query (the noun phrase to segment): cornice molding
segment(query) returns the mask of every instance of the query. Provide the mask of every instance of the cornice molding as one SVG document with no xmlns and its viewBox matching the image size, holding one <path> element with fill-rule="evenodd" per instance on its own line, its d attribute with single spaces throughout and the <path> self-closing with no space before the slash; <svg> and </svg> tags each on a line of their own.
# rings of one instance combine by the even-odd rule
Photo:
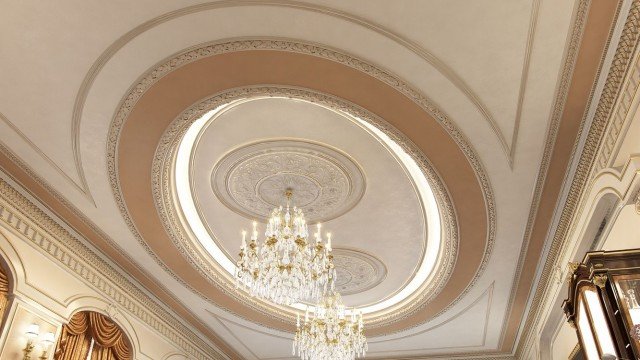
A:
<svg viewBox="0 0 640 360">
<path fill-rule="evenodd" d="M 19 235 L 42 253 L 75 276 L 83 280 L 121 309 L 136 317 L 194 359 L 203 360 L 214 359 L 218 360 L 228 359 L 225 355 L 205 342 L 193 331 L 187 327 L 177 318 L 166 310 L 154 299 L 149 296 L 139 285 L 134 283 L 62 226 L 3 179 L 0 179 L 0 224 Z"/>
<path fill-rule="evenodd" d="M 602 93 L 600 103 L 596 111 L 596 117 L 606 118 L 610 120 L 606 125 L 607 129 L 603 138 L 597 161 L 591 173 L 596 173 L 604 168 L 612 165 L 612 156 L 624 127 L 623 125 L 632 106 L 634 97 L 640 85 L 640 70 L 639 72 L 640 62 L 633 64 L 629 63 L 637 51 L 638 34 L 637 30 L 640 26 L 640 8 L 634 0 L 630 9 L 613 62 L 609 71 L 608 78 Z"/>
<path fill-rule="evenodd" d="M 567 241 L 575 219 L 581 212 L 584 205 L 582 200 L 587 188 L 599 170 L 599 158 L 610 156 L 610 148 L 604 141 L 611 133 L 620 130 L 615 126 L 608 126 L 619 118 L 614 107 L 620 98 L 625 86 L 640 79 L 640 62 L 636 55 L 640 34 L 637 30 L 640 26 L 640 0 L 633 0 L 614 56 L 612 64 L 608 71 L 603 91 L 599 99 L 595 114 L 587 133 L 584 147 L 581 152 L 573 178 L 565 201 L 562 207 L 557 227 L 552 239 L 551 244 L 525 323 L 523 327 L 524 331 L 517 346 L 516 358 L 520 359 L 532 345 L 534 341 L 532 334 L 536 324 L 540 319 L 540 312 L 548 290 L 554 283 L 552 275 L 554 267 L 562 266 L 556 262 L 565 257 L 565 253 L 570 250 Z M 634 73 L 629 76 L 625 76 L 630 72 Z M 624 84 L 627 78 L 629 83 Z"/>
<path fill-rule="evenodd" d="M 516 289 L 522 275 L 524 262 L 537 216 L 537 211 L 541 202 L 543 190 L 560 124 L 576 63 L 590 4 L 590 0 L 580 0 L 576 10 L 574 24 L 567 49 L 563 68 L 560 75 L 553 109 L 551 115 L 549 129 L 545 141 L 544 150 L 535 185 L 531 204 L 523 237 L 524 241 L 520 252 L 513 282 L 512 289 Z M 511 313 L 515 299 L 515 290 L 510 297 L 508 303 L 508 313 Z M 507 329 L 508 316 L 504 318 L 503 332 Z M 501 343 L 504 339 L 504 333 L 501 337 Z"/>
</svg>

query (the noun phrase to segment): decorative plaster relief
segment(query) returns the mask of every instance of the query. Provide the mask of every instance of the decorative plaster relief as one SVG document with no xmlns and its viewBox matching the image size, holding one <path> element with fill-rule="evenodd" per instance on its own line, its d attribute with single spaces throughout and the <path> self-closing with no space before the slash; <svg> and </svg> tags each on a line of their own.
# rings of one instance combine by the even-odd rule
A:
<svg viewBox="0 0 640 360">
<path fill-rule="evenodd" d="M 286 51 L 317 56 L 343 64 L 361 71 L 385 83 L 409 98 L 438 121 L 460 148 L 473 168 L 483 191 L 488 217 L 488 237 L 481 264 L 472 281 L 465 289 L 464 294 L 471 288 L 485 268 L 492 250 L 495 237 L 496 214 L 493 192 L 483 166 L 465 137 L 442 111 L 412 87 L 388 72 L 346 54 L 314 45 L 284 40 L 262 39 L 243 39 L 211 43 L 177 54 L 160 65 L 151 69 L 136 83 L 122 100 L 121 105 L 112 122 L 109 136 L 107 161 L 110 179 L 116 201 L 125 220 L 139 241 L 165 270 L 194 292 L 202 296 L 200 292 L 182 281 L 155 256 L 138 233 L 129 214 L 120 189 L 117 173 L 116 149 L 120 134 L 126 119 L 138 99 L 161 78 L 178 68 L 202 58 L 225 53 L 253 50 L 267 50 Z M 226 100 L 249 97 L 255 94 L 261 96 L 284 96 L 322 102 L 337 110 L 346 112 L 374 124 L 407 152 L 425 172 L 436 194 L 444 194 L 444 199 L 436 197 L 442 210 L 445 235 L 451 249 L 445 251 L 444 257 L 449 260 L 457 251 L 457 228 L 452 206 L 448 202 L 447 191 L 437 175 L 432 177 L 430 164 L 406 137 L 388 124 L 377 119 L 372 119 L 367 111 L 327 96 L 300 90 L 271 88 L 246 88 L 221 94 L 185 110 L 166 131 L 155 156 L 153 168 L 154 197 L 163 222 L 168 229 L 173 241 L 203 275 L 227 293 L 236 293 L 220 283 L 218 276 L 213 274 L 209 261 L 198 257 L 182 234 L 175 232 L 179 225 L 172 222 L 173 214 L 166 214 L 168 198 L 157 202 L 169 190 L 167 173 L 161 164 L 167 159 L 166 152 L 176 145 L 175 141 L 185 129 L 184 125 L 190 123 L 206 109 L 211 109 L 216 102 L 222 103 Z M 403 318 L 422 309 L 438 291 L 421 292 L 411 309 L 403 309 L 403 314 L 393 313 L 379 317 L 380 325 Z M 437 275 L 435 282 L 442 283 L 450 274 L 449 270 Z M 256 307 L 255 300 L 243 298 L 242 302 Z M 455 300 L 439 313 L 454 305 L 462 296 L 458 296 Z M 263 313 L 269 314 L 274 310 L 262 309 Z M 451 262 L 441 268 L 450 270 Z M 287 318 L 287 314 L 280 312 L 279 317 Z"/>
<path fill-rule="evenodd" d="M 228 358 L 203 340 L 177 318 L 166 310 L 144 291 L 90 249 L 5 181 L 0 178 L 0 224 L 20 235 L 40 251 L 76 276 L 84 280 L 111 301 L 134 316 L 195 359 L 201 360 L 210 359 L 224 359 Z"/>
<path fill-rule="evenodd" d="M 285 189 L 293 189 L 292 204 L 302 208 L 308 221 L 325 221 L 339 217 L 354 207 L 364 194 L 365 186 L 364 176 L 359 166 L 345 154 L 323 145 L 304 141 L 288 140 L 273 140 L 248 145 L 234 150 L 217 162 L 214 168 L 211 179 L 213 191 L 222 202 L 233 211 L 251 219 L 263 219 L 268 218 L 273 208 L 284 204 Z"/>
<path fill-rule="evenodd" d="M 350 295 L 359 293 L 370 289 L 381 283 L 386 277 L 387 271 L 383 263 L 378 259 L 373 256 L 360 251 L 348 249 L 337 248 L 333 249 L 334 263 L 337 273 L 336 289 L 343 295 Z"/>
</svg>

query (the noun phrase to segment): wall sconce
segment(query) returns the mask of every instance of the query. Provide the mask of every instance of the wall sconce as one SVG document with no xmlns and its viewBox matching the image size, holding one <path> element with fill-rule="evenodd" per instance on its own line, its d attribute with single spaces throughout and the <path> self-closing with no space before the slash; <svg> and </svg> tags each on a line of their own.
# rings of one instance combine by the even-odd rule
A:
<svg viewBox="0 0 640 360">
<path fill-rule="evenodd" d="M 39 325 L 35 324 L 31 324 L 26 328 L 25 335 L 27 338 L 27 343 L 23 351 L 24 353 L 23 360 L 31 360 L 31 355 L 30 355 L 34 348 L 34 341 L 39 335 Z"/>
<path fill-rule="evenodd" d="M 48 358 L 48 350 L 49 352 L 51 346 L 55 343 L 55 336 L 52 332 L 48 332 L 46 333 L 45 333 L 40 343 L 40 347 L 41 346 L 43 350 L 42 355 L 38 358 L 41 360 L 47 360 Z"/>
</svg>

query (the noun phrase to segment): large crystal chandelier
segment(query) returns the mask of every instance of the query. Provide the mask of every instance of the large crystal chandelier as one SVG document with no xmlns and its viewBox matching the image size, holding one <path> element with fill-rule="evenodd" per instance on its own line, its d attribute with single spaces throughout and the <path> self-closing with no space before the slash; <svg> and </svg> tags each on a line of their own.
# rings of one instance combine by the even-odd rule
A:
<svg viewBox="0 0 640 360">
<path fill-rule="evenodd" d="M 281 206 L 273 210 L 267 224 L 264 243 L 258 244 L 258 235 L 257 222 L 253 221 L 253 231 L 248 245 L 246 241 L 246 231 L 242 231 L 242 240 L 236 274 L 237 285 L 245 288 L 253 295 L 281 304 L 288 305 L 303 300 L 311 300 L 316 301 L 329 292 L 333 292 L 336 272 L 332 263 L 331 246 L 331 233 L 327 234 L 327 244 L 322 240 L 321 225 L 317 223 L 317 231 L 312 242 L 308 241 L 309 234 L 307 224 L 302 210 L 294 206 L 291 210 L 290 201 L 293 193 L 289 188 L 285 193 L 287 200 L 285 209 Z"/>
<path fill-rule="evenodd" d="M 302 360 L 352 360 L 358 357 L 364 357 L 368 346 L 363 330 L 362 313 L 354 309 L 347 315 L 339 293 L 335 293 L 324 298 L 315 308 L 312 312 L 312 316 L 310 320 L 309 307 L 305 313 L 304 322 L 301 323 L 299 314 L 297 320 L 297 328 L 293 345 L 293 355 L 298 354 Z"/>
</svg>

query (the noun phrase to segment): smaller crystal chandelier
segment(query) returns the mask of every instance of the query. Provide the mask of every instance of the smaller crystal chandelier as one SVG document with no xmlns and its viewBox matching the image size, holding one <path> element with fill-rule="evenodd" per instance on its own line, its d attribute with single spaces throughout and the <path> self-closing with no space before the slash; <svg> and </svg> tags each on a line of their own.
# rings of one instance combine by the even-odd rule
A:
<svg viewBox="0 0 640 360">
<path fill-rule="evenodd" d="M 298 354 L 302 360 L 353 360 L 357 357 L 364 357 L 368 346 L 363 330 L 363 324 L 362 313 L 354 309 L 347 316 L 340 294 L 334 292 L 332 295 L 325 297 L 319 305 L 315 306 L 311 320 L 308 306 L 305 314 L 304 321 L 301 325 L 300 315 L 297 316 L 297 328 L 294 339 L 293 348 L 293 355 Z"/>
<path fill-rule="evenodd" d="M 302 210 L 294 206 L 291 212 L 290 201 L 293 194 L 291 189 L 287 189 L 285 193 L 287 200 L 286 209 L 281 206 L 273 210 L 267 224 L 264 244 L 260 245 L 258 241 L 257 222 L 253 221 L 253 230 L 250 243 L 246 243 L 246 231 L 242 231 L 242 240 L 236 274 L 236 284 L 249 290 L 251 294 L 277 303 L 288 305 L 303 300 L 312 300 L 316 301 L 334 290 L 334 281 L 336 274 L 331 255 L 331 233 L 327 234 L 327 244 L 324 244 L 321 233 L 321 225 L 317 223 L 317 231 L 314 235 L 313 243 L 308 242 L 309 232 Z"/>
</svg>

